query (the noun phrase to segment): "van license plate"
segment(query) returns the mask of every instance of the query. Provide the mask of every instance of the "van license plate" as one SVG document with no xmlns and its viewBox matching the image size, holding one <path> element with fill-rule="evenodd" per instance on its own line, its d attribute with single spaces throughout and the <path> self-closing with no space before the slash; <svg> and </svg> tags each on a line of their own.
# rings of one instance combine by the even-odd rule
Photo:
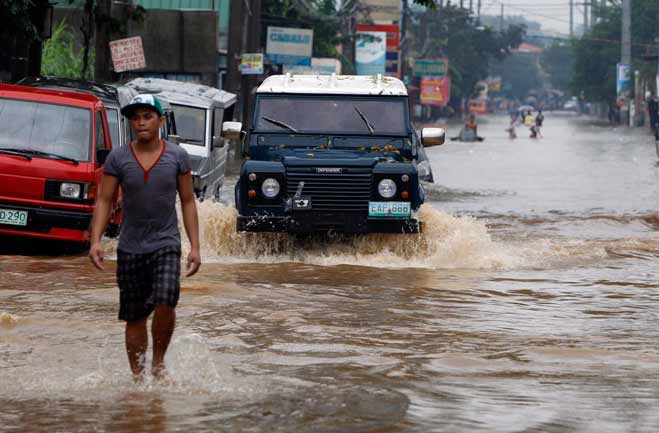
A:
<svg viewBox="0 0 659 433">
<path fill-rule="evenodd" d="M 369 217 L 378 217 L 401 218 L 408 218 L 411 214 L 410 202 L 369 202 Z"/>
<path fill-rule="evenodd" d="M 0 208 L 0 224 L 5 224 L 21 226 L 27 226 L 28 212 L 24 211 Z"/>
</svg>

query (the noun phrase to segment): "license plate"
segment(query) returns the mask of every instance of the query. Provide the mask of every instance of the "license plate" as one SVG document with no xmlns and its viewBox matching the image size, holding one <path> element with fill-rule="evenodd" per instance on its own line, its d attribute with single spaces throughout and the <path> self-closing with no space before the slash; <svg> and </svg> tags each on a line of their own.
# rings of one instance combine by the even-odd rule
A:
<svg viewBox="0 0 659 433">
<path fill-rule="evenodd" d="M 408 218 L 411 214 L 411 209 L 410 202 L 369 202 L 369 217 L 378 217 L 401 218 Z"/>
<path fill-rule="evenodd" d="M 4 209 L 0 208 L 0 224 L 5 224 L 21 226 L 26 226 L 27 222 L 28 212 L 24 211 L 8 209 Z"/>
</svg>

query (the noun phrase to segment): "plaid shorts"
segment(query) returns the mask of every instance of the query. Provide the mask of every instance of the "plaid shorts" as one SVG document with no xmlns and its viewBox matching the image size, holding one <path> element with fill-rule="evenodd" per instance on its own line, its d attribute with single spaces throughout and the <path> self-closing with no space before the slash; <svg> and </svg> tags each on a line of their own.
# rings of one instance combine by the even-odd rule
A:
<svg viewBox="0 0 659 433">
<path fill-rule="evenodd" d="M 156 305 L 167 305 L 171 307 L 176 307 L 179 298 L 180 286 L 180 264 L 181 254 L 180 247 L 165 247 L 150 253 L 142 254 L 127 253 L 119 250 L 117 254 L 117 281 L 120 292 L 120 304 L 119 319 L 126 321 L 140 320 L 149 316 Z"/>
</svg>

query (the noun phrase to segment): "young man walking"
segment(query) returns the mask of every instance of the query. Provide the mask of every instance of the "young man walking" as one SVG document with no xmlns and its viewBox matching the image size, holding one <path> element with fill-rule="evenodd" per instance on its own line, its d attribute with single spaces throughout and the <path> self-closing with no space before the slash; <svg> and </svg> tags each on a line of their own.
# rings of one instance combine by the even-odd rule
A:
<svg viewBox="0 0 659 433">
<path fill-rule="evenodd" d="M 179 193 L 184 225 L 191 247 L 187 260 L 186 277 L 197 273 L 201 263 L 199 248 L 198 219 L 188 154 L 182 147 L 159 139 L 159 130 L 165 120 L 160 102 L 154 95 L 137 95 L 121 112 L 128 118 L 136 140 L 125 146 L 114 148 L 108 155 L 93 217 L 89 258 L 98 269 L 103 270 L 104 255 L 100 240 L 109 219 L 113 198 L 121 185 L 123 212 L 117 255 L 117 281 L 120 293 L 119 319 L 126 321 L 125 336 L 127 354 L 132 372 L 138 380 L 144 372 L 145 354 L 148 348 L 147 317 L 154 312 L 151 328 L 153 344 L 152 373 L 157 379 L 165 376 L 164 359 L 175 325 L 175 308 L 179 299 L 181 243 L 176 210 L 176 193 Z"/>
</svg>

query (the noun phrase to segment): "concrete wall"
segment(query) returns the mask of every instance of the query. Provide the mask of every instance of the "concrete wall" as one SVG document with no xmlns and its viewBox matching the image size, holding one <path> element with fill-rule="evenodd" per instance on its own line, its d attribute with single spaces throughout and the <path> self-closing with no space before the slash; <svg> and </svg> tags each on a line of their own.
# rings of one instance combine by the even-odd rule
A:
<svg viewBox="0 0 659 433">
<path fill-rule="evenodd" d="M 123 36 L 113 36 L 112 39 L 119 39 L 124 37 L 141 36 L 147 65 L 145 69 L 122 74 L 122 79 L 146 75 L 156 75 L 174 79 L 180 76 L 196 77 L 199 83 L 217 87 L 218 66 L 217 11 L 203 11 L 148 9 L 141 23 L 129 21 L 127 25 L 127 34 Z M 62 8 L 55 8 L 55 23 L 64 18 L 75 32 L 76 40 L 81 46 L 82 36 L 79 30 L 81 22 L 81 13 L 80 9 Z"/>
</svg>

